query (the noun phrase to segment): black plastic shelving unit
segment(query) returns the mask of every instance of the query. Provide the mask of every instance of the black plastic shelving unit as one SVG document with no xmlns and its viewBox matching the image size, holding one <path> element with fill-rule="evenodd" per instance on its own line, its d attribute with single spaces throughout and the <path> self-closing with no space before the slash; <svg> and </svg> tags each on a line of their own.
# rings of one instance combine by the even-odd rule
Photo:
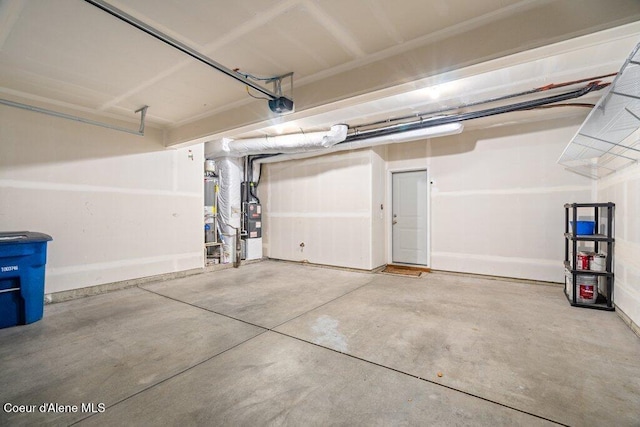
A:
<svg viewBox="0 0 640 427">
<path fill-rule="evenodd" d="M 569 302 L 573 306 L 613 311 L 615 309 L 613 302 L 614 275 L 613 270 L 614 244 L 614 203 L 579 203 L 565 204 L 565 259 L 564 263 L 566 275 L 572 275 L 572 289 L 571 296 L 568 290 L 568 286 L 565 278 L 565 294 Z M 577 269 L 578 242 L 591 242 L 593 246 L 593 251 L 597 253 L 606 244 L 606 250 L 605 271 L 598 271 Z M 595 303 L 583 303 L 577 301 L 577 278 L 582 275 L 597 276 L 596 289 L 599 289 L 600 277 L 606 277 L 606 283 L 604 295 L 599 293 Z M 576 224 L 579 210 L 583 212 L 592 208 L 595 224 L 595 235 L 576 235 L 577 226 L 569 228 L 572 221 Z M 598 234 L 602 229 L 602 217 L 607 222 L 603 234 Z"/>
</svg>

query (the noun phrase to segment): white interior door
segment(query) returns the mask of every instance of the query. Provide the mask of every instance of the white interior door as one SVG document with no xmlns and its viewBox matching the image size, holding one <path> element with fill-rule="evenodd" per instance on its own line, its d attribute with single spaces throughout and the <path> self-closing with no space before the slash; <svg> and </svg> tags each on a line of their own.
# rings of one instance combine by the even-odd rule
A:
<svg viewBox="0 0 640 427">
<path fill-rule="evenodd" d="M 427 170 L 422 171 L 396 172 L 392 174 L 392 263 L 427 265 L 428 261 L 428 238 L 427 234 L 428 224 Z"/>
</svg>

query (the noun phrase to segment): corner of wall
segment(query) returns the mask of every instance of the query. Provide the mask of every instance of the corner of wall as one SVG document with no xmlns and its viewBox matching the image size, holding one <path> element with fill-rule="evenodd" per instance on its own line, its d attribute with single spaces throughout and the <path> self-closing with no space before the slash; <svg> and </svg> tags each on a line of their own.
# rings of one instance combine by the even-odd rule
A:
<svg viewBox="0 0 640 427">
<path fill-rule="evenodd" d="M 635 325 L 635 332 L 640 324 L 640 187 L 640 164 L 636 164 L 597 181 L 597 196 L 599 202 L 612 202 L 616 204 L 615 215 L 614 295 L 614 303 L 623 319 L 628 318 L 630 325 Z"/>
</svg>

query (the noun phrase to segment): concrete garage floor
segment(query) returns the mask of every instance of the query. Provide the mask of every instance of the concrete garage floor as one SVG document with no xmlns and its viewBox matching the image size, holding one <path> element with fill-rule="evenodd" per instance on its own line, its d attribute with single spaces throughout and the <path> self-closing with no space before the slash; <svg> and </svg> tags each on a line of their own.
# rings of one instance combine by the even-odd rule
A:
<svg viewBox="0 0 640 427">
<path fill-rule="evenodd" d="M 558 286 L 437 273 L 418 278 L 354 272 L 273 261 L 266 261 L 231 269 L 172 280 L 46 306 L 42 322 L 0 330 L 0 404 L 35 405 L 35 413 L 0 412 L 0 425 L 336 425 L 544 425 L 609 426 L 640 425 L 640 340 L 615 313 L 570 307 Z M 41 403 L 79 406 L 76 413 L 39 412 Z M 94 403 L 93 413 L 84 404 Z"/>
</svg>

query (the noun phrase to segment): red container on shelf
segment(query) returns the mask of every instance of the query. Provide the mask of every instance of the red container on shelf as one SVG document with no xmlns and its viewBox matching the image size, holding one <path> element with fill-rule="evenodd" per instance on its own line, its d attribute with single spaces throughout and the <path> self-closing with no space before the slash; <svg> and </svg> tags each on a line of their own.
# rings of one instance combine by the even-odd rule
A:
<svg viewBox="0 0 640 427">
<path fill-rule="evenodd" d="M 579 252 L 577 256 L 577 264 L 576 269 L 579 270 L 589 270 L 590 268 L 590 263 L 592 256 L 593 255 L 587 252 Z"/>
</svg>

